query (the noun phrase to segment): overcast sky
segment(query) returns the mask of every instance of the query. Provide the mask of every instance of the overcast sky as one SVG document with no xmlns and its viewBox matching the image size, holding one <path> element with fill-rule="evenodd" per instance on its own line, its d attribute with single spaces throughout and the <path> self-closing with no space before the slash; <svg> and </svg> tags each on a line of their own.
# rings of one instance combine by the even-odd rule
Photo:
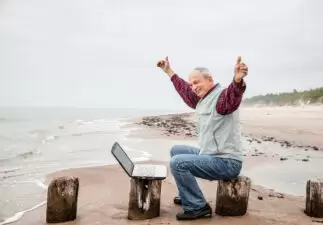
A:
<svg viewBox="0 0 323 225">
<path fill-rule="evenodd" d="M 238 55 L 242 55 L 242 59 L 249 67 L 249 74 L 246 79 L 247 87 L 245 97 L 272 92 L 277 93 L 296 89 L 301 90 L 323 86 L 323 0 L 317 0 L 236 1 L 170 0 L 156 1 L 126 0 L 0 0 L 0 105 L 74 106 L 83 107 L 123 107 L 185 109 L 186 107 L 175 91 L 168 77 L 160 69 L 156 68 L 156 62 L 168 55 L 172 67 L 180 76 L 186 79 L 191 69 L 197 66 L 209 67 L 215 80 L 226 87 L 232 80 L 234 64 Z"/>
</svg>

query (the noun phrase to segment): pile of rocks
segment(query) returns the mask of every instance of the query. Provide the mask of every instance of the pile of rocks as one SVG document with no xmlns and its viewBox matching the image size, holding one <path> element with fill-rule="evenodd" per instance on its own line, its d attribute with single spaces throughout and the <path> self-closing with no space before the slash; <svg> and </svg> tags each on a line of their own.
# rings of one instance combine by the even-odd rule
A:
<svg viewBox="0 0 323 225">
<path fill-rule="evenodd" d="M 196 131 L 196 125 L 192 122 L 185 118 L 188 116 L 184 114 L 183 115 L 179 115 L 163 116 L 164 117 L 157 116 L 143 117 L 141 121 L 136 124 L 143 125 L 153 128 L 157 128 L 163 130 L 163 133 L 168 136 L 173 135 L 184 135 L 188 137 L 195 137 L 197 136 Z"/>
</svg>

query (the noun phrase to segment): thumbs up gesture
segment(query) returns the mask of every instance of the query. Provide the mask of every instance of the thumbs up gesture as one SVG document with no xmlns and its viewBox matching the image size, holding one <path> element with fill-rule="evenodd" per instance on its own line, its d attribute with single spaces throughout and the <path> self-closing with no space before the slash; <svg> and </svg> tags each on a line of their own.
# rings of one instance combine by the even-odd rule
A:
<svg viewBox="0 0 323 225">
<path fill-rule="evenodd" d="M 234 79 L 237 83 L 240 83 L 242 79 L 246 76 L 247 76 L 248 72 L 248 68 L 246 64 L 241 62 L 241 56 L 238 56 L 237 61 L 235 66 Z"/>
<path fill-rule="evenodd" d="M 161 60 L 157 62 L 157 67 L 161 68 L 166 74 L 168 74 L 169 77 L 171 77 L 175 74 L 171 68 L 170 65 L 168 58 L 168 56 L 163 60 Z"/>
</svg>

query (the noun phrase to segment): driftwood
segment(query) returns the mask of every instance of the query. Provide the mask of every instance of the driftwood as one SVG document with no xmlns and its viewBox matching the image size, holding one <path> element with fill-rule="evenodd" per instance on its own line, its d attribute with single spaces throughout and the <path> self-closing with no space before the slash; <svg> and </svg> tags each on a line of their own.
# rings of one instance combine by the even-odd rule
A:
<svg viewBox="0 0 323 225">
<path fill-rule="evenodd" d="M 306 186 L 306 204 L 305 213 L 309 216 L 319 218 L 323 218 L 323 181 L 322 179 L 320 180 L 308 180 Z"/>
<path fill-rule="evenodd" d="M 251 186 L 251 181 L 249 177 L 240 176 L 236 179 L 226 181 L 221 179 L 218 183 L 216 202 L 216 206 L 215 213 L 222 216 L 241 216 L 245 214 L 247 210 L 250 190 Z"/>
<path fill-rule="evenodd" d="M 76 219 L 77 209 L 77 204 L 79 185 L 79 179 L 74 177 L 60 177 L 52 181 L 48 187 L 47 199 L 47 203 L 46 222 L 49 223 L 57 223 L 71 221 Z"/>
<path fill-rule="evenodd" d="M 131 178 L 131 184 L 129 197 L 128 214 L 128 219 L 135 220 L 148 219 L 160 216 L 160 202 L 161 188 L 162 180 L 152 180 Z"/>
</svg>

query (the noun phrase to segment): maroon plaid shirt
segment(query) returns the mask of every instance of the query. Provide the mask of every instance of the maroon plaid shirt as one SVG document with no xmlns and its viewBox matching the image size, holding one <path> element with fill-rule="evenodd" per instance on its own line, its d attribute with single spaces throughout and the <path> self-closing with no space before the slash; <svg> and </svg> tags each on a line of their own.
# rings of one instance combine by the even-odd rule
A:
<svg viewBox="0 0 323 225">
<path fill-rule="evenodd" d="M 244 81 L 237 83 L 233 80 L 227 88 L 222 91 L 219 97 L 216 105 L 216 109 L 219 114 L 224 115 L 229 114 L 235 111 L 239 106 L 242 100 L 243 94 L 246 88 L 246 85 Z M 193 91 L 190 86 L 188 82 L 181 78 L 176 74 L 171 77 L 171 80 L 176 90 L 187 105 L 195 110 L 197 104 L 200 99 Z M 215 88 L 217 84 L 207 93 L 207 94 L 211 92 L 211 90 Z"/>
</svg>

